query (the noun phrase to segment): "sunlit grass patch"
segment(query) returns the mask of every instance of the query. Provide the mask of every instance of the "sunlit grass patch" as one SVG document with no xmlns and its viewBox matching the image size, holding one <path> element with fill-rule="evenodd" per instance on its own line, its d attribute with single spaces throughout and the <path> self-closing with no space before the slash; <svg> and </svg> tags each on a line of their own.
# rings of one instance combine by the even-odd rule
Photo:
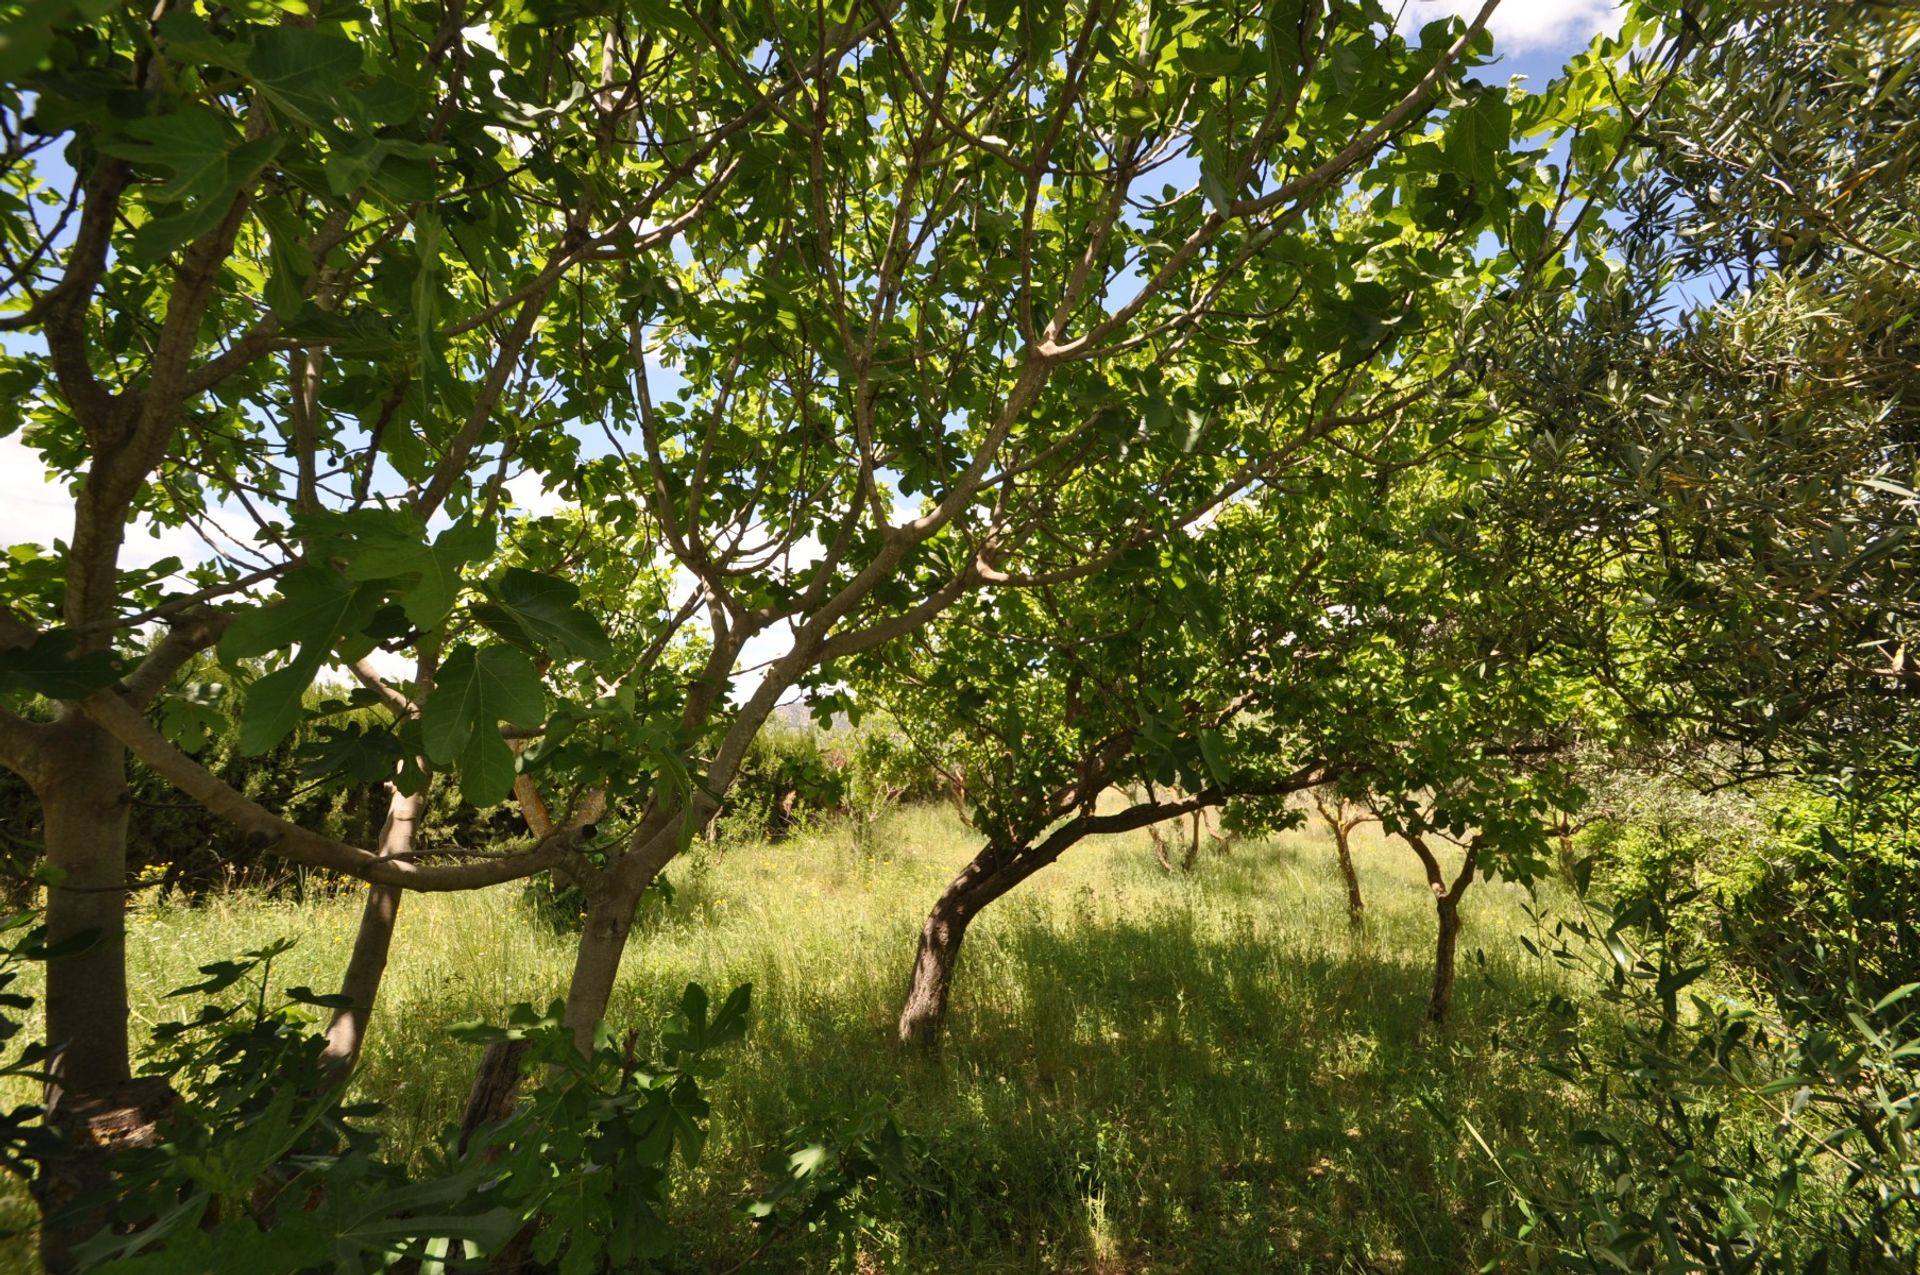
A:
<svg viewBox="0 0 1920 1275">
<path fill-rule="evenodd" d="M 782 844 L 695 849 L 669 870 L 674 894 L 631 943 L 610 1016 L 652 1043 L 686 982 L 756 986 L 753 1028 L 714 1087 L 714 1141 L 679 1195 L 686 1270 L 726 1269 L 754 1247 L 735 1205 L 758 1180 L 760 1158 L 795 1126 L 829 1120 L 876 1094 L 928 1145 L 938 1194 L 921 1198 L 863 1260 L 888 1271 L 1459 1271 L 1486 1258 L 1478 1222 L 1492 1175 L 1457 1119 L 1488 1129 L 1524 1128 L 1552 1103 L 1520 1026 L 1552 975 L 1519 949 L 1522 891 L 1492 882 L 1470 894 L 1455 1024 L 1441 1037 L 1419 1031 L 1432 945 L 1432 902 L 1413 859 L 1394 842 L 1355 837 L 1369 914 L 1366 930 L 1352 934 L 1330 846 L 1308 831 L 1203 854 L 1192 874 L 1163 871 L 1142 833 L 1085 844 L 980 917 L 961 958 L 945 1044 L 930 1057 L 901 1052 L 892 1035 L 919 925 L 936 894 L 979 844 L 944 808 L 898 811 L 863 850 L 840 828 L 810 830 Z M 458 1115 L 478 1050 L 448 1040 L 451 1025 L 563 996 L 574 945 L 508 887 L 473 894 L 409 896 L 356 1087 L 382 1104 L 396 1150 L 420 1150 Z M 300 942 L 276 964 L 276 981 L 328 989 L 343 966 L 360 909 L 358 889 L 295 906 L 242 898 L 139 911 L 128 952 L 139 1022 L 179 1021 L 192 1005 L 165 996 L 204 963 L 291 934 Z M 816 1257 L 789 1252 L 760 1269 L 808 1269 Z"/>
</svg>

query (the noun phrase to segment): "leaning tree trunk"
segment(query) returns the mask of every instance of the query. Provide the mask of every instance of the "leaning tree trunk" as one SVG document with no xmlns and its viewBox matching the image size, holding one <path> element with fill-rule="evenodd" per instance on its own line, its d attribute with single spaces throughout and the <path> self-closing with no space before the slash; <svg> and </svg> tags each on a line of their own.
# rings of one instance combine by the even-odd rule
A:
<svg viewBox="0 0 1920 1275">
<path fill-rule="evenodd" d="M 588 888 L 588 904 L 567 996 L 565 1020 L 581 1053 L 590 1052 L 596 1027 L 605 1016 L 617 978 L 624 949 L 643 895 L 678 850 L 679 815 L 671 811 L 650 816 L 649 836 Z M 459 1144 L 463 1151 L 479 1126 L 507 1116 L 517 1096 L 527 1044 L 523 1041 L 501 1041 L 489 1047 L 473 1080 L 461 1124 Z M 605 793 L 591 794 L 573 823 L 584 828 L 605 812 Z"/>
<path fill-rule="evenodd" d="M 625 944 L 637 911 L 637 895 L 629 897 L 628 891 L 607 890 L 590 898 L 569 989 L 566 1020 L 573 1031 L 576 1046 L 583 1054 L 591 1051 L 595 1027 L 604 1016 L 613 990 Z M 507 1117 L 518 1095 L 528 1043 L 523 1040 L 503 1040 L 489 1046 L 473 1079 L 461 1120 L 458 1147 L 463 1153 L 480 1127 Z"/>
<path fill-rule="evenodd" d="M 1340 794 L 1321 789 L 1314 792 L 1313 803 L 1334 839 L 1337 859 L 1347 891 L 1349 925 L 1356 931 L 1364 926 L 1364 902 L 1352 856 L 1350 839 L 1353 831 L 1373 816 L 1355 811 L 1364 809 Z M 1425 861 L 1429 854 L 1421 844 L 1414 847 Z M 1434 881 L 1437 864 L 1429 865 L 1429 880 Z"/>
<path fill-rule="evenodd" d="M 637 912 L 639 898 L 657 873 L 658 867 L 638 881 L 607 880 L 591 891 L 568 990 L 566 1021 L 582 1054 L 591 1051 L 595 1029 L 606 1013 L 616 981 L 625 944 Z M 459 1144 L 463 1151 L 477 1128 L 507 1116 L 518 1094 L 526 1041 L 499 1041 L 488 1048 L 474 1077 L 462 1119 Z"/>
<path fill-rule="evenodd" d="M 898 1024 L 898 1038 L 902 1043 L 928 1048 L 936 1042 L 947 1008 L 953 972 L 966 931 L 975 910 L 950 888 L 936 903 L 922 927 L 907 995 Z"/>
<path fill-rule="evenodd" d="M 1002 851 L 989 847 L 982 850 L 949 884 L 930 912 L 920 934 L 906 1000 L 896 1029 L 900 1043 L 928 1049 L 937 1042 L 947 1009 L 953 974 L 968 927 L 980 911 L 1009 891 L 1041 865 L 1023 859 L 1024 850 Z"/>
<path fill-rule="evenodd" d="M 537 783 L 531 775 L 522 773 L 515 776 L 512 792 L 531 835 L 537 839 L 545 836 L 551 832 L 553 825 L 550 812 Z M 511 741 L 516 753 L 523 748 L 525 741 Z"/>
<path fill-rule="evenodd" d="M 389 958 L 403 891 L 396 886 L 370 882 L 359 927 L 339 992 L 347 1003 L 335 1012 L 330 1022 L 321 1064 L 335 1079 L 344 1079 L 357 1063 Z M 404 793 L 396 780 L 387 781 L 388 807 L 375 852 L 384 860 L 409 855 L 428 807 L 432 768 L 426 757 L 412 759 L 420 779 L 417 792 Z M 363 681 L 385 697 L 397 721 L 418 720 L 419 706 L 432 691 L 443 648 L 441 634 L 432 634 L 422 641 L 415 663 L 413 699 L 386 688 L 375 673 L 361 664 L 353 667 Z"/>
<path fill-rule="evenodd" d="M 328 1028 L 323 1063 L 329 1070 L 344 1074 L 353 1068 L 363 1047 L 369 1019 L 387 965 L 403 891 L 392 885 L 369 884 L 365 906 L 339 993 L 350 1002 L 335 1012 Z M 382 857 L 395 857 L 411 852 L 415 832 L 426 808 L 426 791 L 406 795 L 395 788 L 391 788 L 389 806 L 377 850 Z"/>
<path fill-rule="evenodd" d="M 922 929 L 907 998 L 898 1026 L 898 1038 L 903 1044 L 927 1047 L 937 1041 L 959 952 L 969 924 L 987 906 L 1048 865 L 1087 835 L 1128 832 L 1164 822 L 1169 816 L 1187 814 L 1219 799 L 1218 794 L 1209 798 L 1184 799 L 1177 803 L 1147 802 L 1113 815 L 1095 815 L 1090 808 L 1056 827 L 1039 842 L 984 847 L 952 881 L 940 897 Z"/>
</svg>

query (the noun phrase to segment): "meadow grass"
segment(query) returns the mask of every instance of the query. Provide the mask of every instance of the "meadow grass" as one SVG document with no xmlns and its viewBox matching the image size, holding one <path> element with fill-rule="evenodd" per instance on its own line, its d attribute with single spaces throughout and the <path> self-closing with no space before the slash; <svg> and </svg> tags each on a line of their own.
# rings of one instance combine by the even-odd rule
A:
<svg viewBox="0 0 1920 1275">
<path fill-rule="evenodd" d="M 1533 1064 L 1538 1001 L 1558 976 L 1521 950 L 1526 893 L 1507 883 L 1483 882 L 1468 896 L 1454 1022 L 1439 1034 L 1419 1030 L 1434 939 L 1432 897 L 1405 847 L 1360 834 L 1354 847 L 1369 911 L 1364 933 L 1351 934 L 1330 843 L 1310 829 L 1203 855 L 1192 874 L 1164 872 L 1141 833 L 1081 845 L 975 923 L 958 972 L 945 1045 L 931 1056 L 902 1052 L 892 1031 L 924 912 L 978 842 L 945 808 L 907 808 L 886 819 L 863 846 L 835 825 L 777 844 L 695 849 L 671 869 L 674 897 L 635 932 L 609 1018 L 652 1044 L 690 980 L 719 995 L 742 981 L 754 984 L 753 1026 L 709 1091 L 715 1106 L 708 1154 L 677 1190 L 678 1265 L 703 1272 L 736 1268 L 757 1243 L 737 1207 L 759 1182 L 760 1159 L 798 1129 L 879 1099 L 928 1149 L 930 1190 L 868 1241 L 864 1269 L 897 1272 L 1454 1272 L 1476 1268 L 1492 1253 L 1480 1223 L 1496 1174 L 1465 1123 L 1495 1139 L 1524 1137 L 1560 1100 Z M 418 1151 L 458 1114 L 479 1049 L 450 1041 L 448 1027 L 563 995 L 573 947 L 513 886 L 474 894 L 407 897 L 357 1089 L 385 1106 L 384 1125 L 396 1152 Z M 202 964 L 290 935 L 299 943 L 274 964 L 276 983 L 330 988 L 347 956 L 361 899 L 347 892 L 295 906 L 245 896 L 137 913 L 129 946 L 136 1020 L 147 1025 L 184 1018 L 191 1002 L 166 997 Z M 825 1270 L 826 1253 L 799 1245 L 773 1248 L 748 1270 Z"/>
</svg>

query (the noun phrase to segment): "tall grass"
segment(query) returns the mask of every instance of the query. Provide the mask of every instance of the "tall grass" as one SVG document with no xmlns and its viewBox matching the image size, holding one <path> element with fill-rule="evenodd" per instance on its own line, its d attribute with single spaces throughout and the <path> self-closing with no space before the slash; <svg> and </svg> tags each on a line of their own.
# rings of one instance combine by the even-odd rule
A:
<svg viewBox="0 0 1920 1275">
<path fill-rule="evenodd" d="M 1404 846 L 1356 837 L 1369 925 L 1352 935 L 1330 844 L 1306 831 L 1203 856 L 1191 875 L 1162 871 L 1141 833 L 1083 845 L 976 922 L 959 969 L 945 1046 L 931 1057 L 902 1053 L 891 1034 L 920 922 L 937 892 L 978 845 L 944 808 L 908 808 L 886 819 L 864 850 L 837 827 L 776 844 L 695 850 L 671 871 L 674 896 L 633 938 L 610 1016 L 652 1042 L 686 982 L 755 985 L 753 1029 L 714 1085 L 713 1143 L 678 1200 L 686 1270 L 729 1270 L 756 1244 L 735 1207 L 758 1180 L 758 1162 L 794 1129 L 878 1097 L 928 1146 L 934 1185 L 906 1218 L 872 1238 L 866 1269 L 899 1272 L 1465 1271 L 1488 1258 L 1479 1223 L 1494 1175 L 1463 1123 L 1518 1138 L 1558 1100 L 1530 1065 L 1533 1006 L 1555 975 L 1522 953 L 1522 891 L 1487 882 L 1468 895 L 1454 1023 L 1440 1034 L 1419 1031 L 1432 945 L 1432 898 Z M 408 897 L 358 1083 L 401 1151 L 421 1149 L 458 1113 L 478 1050 L 449 1041 L 448 1026 L 563 995 L 573 948 L 510 887 L 465 895 Z M 193 910 L 157 906 L 135 915 L 130 946 L 135 1014 L 146 1025 L 183 1018 L 190 1005 L 164 996 L 204 963 L 290 934 L 300 941 L 274 968 L 277 982 L 328 989 L 345 962 L 360 904 L 351 892 L 296 907 L 236 896 Z M 751 1270 L 819 1269 L 824 1255 L 785 1245 Z"/>
</svg>

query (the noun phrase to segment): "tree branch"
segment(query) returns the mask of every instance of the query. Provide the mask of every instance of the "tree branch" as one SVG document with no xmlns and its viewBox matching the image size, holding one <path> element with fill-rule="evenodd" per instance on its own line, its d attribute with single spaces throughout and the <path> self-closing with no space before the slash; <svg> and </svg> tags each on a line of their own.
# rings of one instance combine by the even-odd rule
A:
<svg viewBox="0 0 1920 1275">
<path fill-rule="evenodd" d="M 114 691 L 96 692 L 80 702 L 80 710 L 118 739 L 133 755 L 187 796 L 244 833 L 251 845 L 296 862 L 343 873 L 372 883 L 433 892 L 465 890 L 521 879 L 547 869 L 574 870 L 591 867 L 579 851 L 585 835 L 577 827 L 557 831 L 530 850 L 447 865 L 421 867 L 410 860 L 385 858 L 368 850 L 329 838 L 283 819 L 242 794 L 165 739 L 132 704 Z"/>
</svg>

